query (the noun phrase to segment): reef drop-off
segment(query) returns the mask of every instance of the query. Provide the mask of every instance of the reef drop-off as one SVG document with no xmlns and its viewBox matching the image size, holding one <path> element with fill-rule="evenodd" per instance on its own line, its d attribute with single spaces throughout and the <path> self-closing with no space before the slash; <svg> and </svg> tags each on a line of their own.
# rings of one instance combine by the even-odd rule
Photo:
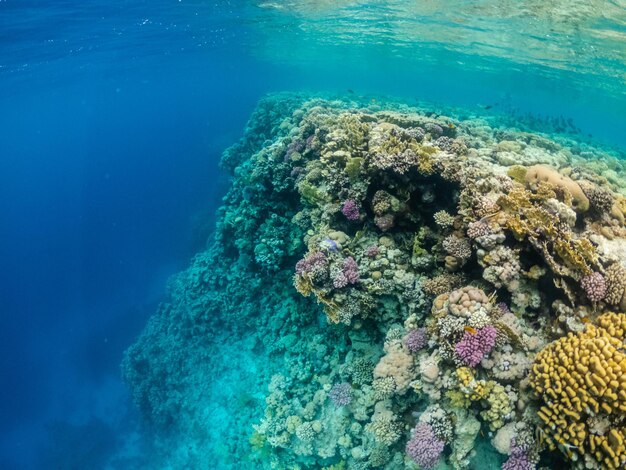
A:
<svg viewBox="0 0 626 470">
<path fill-rule="evenodd" d="M 124 357 L 123 372 L 135 402 L 155 436 L 154 460 L 176 468 L 321 468 L 336 469 L 471 468 L 480 457 L 480 468 L 623 468 L 626 464 L 626 226 L 626 162 L 615 153 L 570 138 L 505 127 L 498 119 L 452 110 L 444 112 L 383 100 L 331 99 L 299 94 L 274 94 L 261 100 L 241 140 L 224 153 L 221 166 L 232 175 L 232 184 L 219 210 L 215 236 L 207 250 L 195 256 L 189 268 L 169 281 L 168 297 Z"/>
</svg>

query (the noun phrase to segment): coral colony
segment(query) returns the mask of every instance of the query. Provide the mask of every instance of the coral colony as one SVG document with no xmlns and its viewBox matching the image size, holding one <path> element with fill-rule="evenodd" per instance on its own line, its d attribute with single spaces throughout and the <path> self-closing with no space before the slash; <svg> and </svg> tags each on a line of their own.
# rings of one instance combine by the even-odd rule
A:
<svg viewBox="0 0 626 470">
<path fill-rule="evenodd" d="M 230 454 L 250 468 L 346 469 L 489 468 L 471 461 L 482 451 L 504 469 L 565 468 L 626 469 L 626 163 L 605 150 L 572 140 L 500 127 L 495 119 L 451 112 L 446 116 L 394 102 L 362 103 L 286 94 L 269 96 L 260 103 L 241 141 L 225 152 L 222 164 L 235 178 L 222 206 L 214 244 L 170 283 L 170 298 L 125 358 L 124 372 L 138 406 L 155 426 L 177 426 L 183 434 L 199 427 L 211 393 L 203 390 L 198 369 L 221 371 L 219 348 L 211 343 L 226 331 L 247 339 L 267 356 L 267 369 L 255 382 L 264 388 L 264 399 L 242 418 L 233 410 L 234 429 L 247 437 L 229 439 Z"/>
</svg>

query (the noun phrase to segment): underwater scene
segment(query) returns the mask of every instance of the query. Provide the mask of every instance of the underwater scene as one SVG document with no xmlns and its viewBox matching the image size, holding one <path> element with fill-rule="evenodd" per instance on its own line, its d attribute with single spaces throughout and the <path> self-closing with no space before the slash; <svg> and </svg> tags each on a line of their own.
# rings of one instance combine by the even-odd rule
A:
<svg viewBox="0 0 626 470">
<path fill-rule="evenodd" d="M 622 0 L 447 0 L 132 0 L 90 1 L 0 0 L 0 209 L 1 242 L 0 469 L 422 470 L 626 469 L 626 2 Z"/>
</svg>

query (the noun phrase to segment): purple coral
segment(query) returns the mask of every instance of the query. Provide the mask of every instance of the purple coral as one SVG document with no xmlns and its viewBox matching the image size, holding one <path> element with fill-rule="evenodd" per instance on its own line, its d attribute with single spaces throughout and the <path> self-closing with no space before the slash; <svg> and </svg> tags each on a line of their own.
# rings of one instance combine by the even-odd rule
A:
<svg viewBox="0 0 626 470">
<path fill-rule="evenodd" d="M 380 253 L 380 249 L 377 245 L 373 245 L 369 247 L 366 250 L 365 254 L 370 258 L 376 258 Z"/>
<path fill-rule="evenodd" d="M 590 301 L 594 302 L 598 302 L 602 300 L 606 297 L 607 291 L 607 287 L 605 278 L 602 274 L 595 272 L 582 278 L 580 282 L 582 288 L 585 292 Z"/>
<path fill-rule="evenodd" d="M 416 329 L 410 330 L 404 339 L 404 343 L 406 347 L 410 352 L 414 353 L 422 349 L 427 345 L 428 341 L 427 333 L 425 328 L 420 328 Z"/>
<path fill-rule="evenodd" d="M 497 309 L 498 308 L 502 315 L 506 314 L 511 313 L 511 312 L 508 306 L 505 302 L 498 302 L 496 305 Z"/>
<path fill-rule="evenodd" d="M 359 208 L 357 202 L 352 199 L 348 199 L 344 201 L 341 210 L 343 214 L 348 220 L 353 221 L 359 220 L 360 216 Z"/>
<path fill-rule="evenodd" d="M 352 386 L 348 383 L 339 383 L 334 385 L 329 392 L 329 397 L 335 406 L 339 407 L 342 406 L 346 406 L 350 404 L 352 400 Z"/>
<path fill-rule="evenodd" d="M 309 255 L 303 259 L 297 262 L 296 267 L 296 274 L 300 275 L 305 274 L 311 274 L 322 269 L 326 268 L 327 264 L 327 257 L 323 252 L 319 251 L 313 253 Z"/>
<path fill-rule="evenodd" d="M 301 175 L 305 173 L 305 168 L 304 168 L 300 166 L 295 166 L 291 171 L 290 176 L 296 178 Z"/>
<path fill-rule="evenodd" d="M 456 344 L 455 349 L 456 356 L 464 363 L 471 367 L 476 367 L 487 354 L 492 350 L 495 345 L 497 336 L 497 331 L 495 327 L 489 325 L 474 332 L 469 331 L 465 331 L 463 338 Z"/>
<path fill-rule="evenodd" d="M 536 466 L 530 457 L 529 452 L 529 445 L 516 445 L 513 440 L 510 456 L 502 465 L 502 470 L 535 470 Z"/>
<path fill-rule="evenodd" d="M 341 270 L 335 272 L 333 276 L 333 284 L 335 288 L 341 288 L 346 286 L 350 284 L 354 284 L 358 282 L 360 278 L 358 264 L 352 257 L 348 257 L 343 261 Z"/>
<path fill-rule="evenodd" d="M 306 149 L 309 150 L 313 148 L 315 144 L 316 137 L 315 134 L 311 134 L 306 140 Z"/>
<path fill-rule="evenodd" d="M 440 125 L 433 123 L 426 123 L 424 127 L 429 132 L 433 135 L 439 136 L 439 135 L 443 134 L 443 129 Z"/>
<path fill-rule="evenodd" d="M 305 141 L 299 138 L 296 138 L 288 145 L 286 154 L 285 159 L 288 160 L 290 156 L 294 153 L 298 153 L 302 152 L 305 148 Z"/>
<path fill-rule="evenodd" d="M 343 272 L 347 279 L 349 284 L 355 284 L 359 279 L 359 270 L 357 262 L 351 257 L 349 257 L 344 260 L 343 265 Z"/>
<path fill-rule="evenodd" d="M 445 442 L 436 437 L 431 426 L 425 423 L 418 423 L 412 431 L 412 436 L 406 445 L 406 452 L 408 456 L 418 464 L 421 468 L 430 469 L 436 465 L 445 446 Z"/>
</svg>

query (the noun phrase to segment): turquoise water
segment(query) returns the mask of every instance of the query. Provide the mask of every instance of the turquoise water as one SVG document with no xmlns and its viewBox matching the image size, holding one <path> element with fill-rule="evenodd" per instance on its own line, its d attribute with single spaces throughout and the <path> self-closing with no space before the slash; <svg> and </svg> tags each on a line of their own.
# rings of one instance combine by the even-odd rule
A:
<svg viewBox="0 0 626 470">
<path fill-rule="evenodd" d="M 308 208 L 286 173 L 281 187 L 261 163 L 244 163 L 258 152 L 300 135 L 300 116 L 311 109 L 306 101 L 320 96 L 334 113 L 344 109 L 443 115 L 468 135 L 482 135 L 474 121 L 541 134 L 572 150 L 573 160 L 532 156 L 527 164 L 546 163 L 583 172 L 584 160 L 601 161 L 587 171 L 601 173 L 611 191 L 622 194 L 623 167 L 610 158 L 623 159 L 626 146 L 626 4 L 622 1 L 469 1 L 162 1 L 60 2 L 0 0 L 0 181 L 2 360 L 0 468 L 291 468 L 354 467 L 354 451 L 313 458 L 298 444 L 267 446 L 267 432 L 254 431 L 267 409 L 268 386 L 276 373 L 285 375 L 273 388 L 290 390 L 292 401 L 334 381 L 349 364 L 358 335 L 345 326 L 328 323 L 321 305 L 293 290 L 294 265 L 307 254 L 306 233 L 322 226 L 310 218 L 299 224 L 294 217 Z M 488 436 L 476 445 L 489 466 L 473 468 L 497 468 L 505 458 L 488 445 Z M 380 350 L 389 324 L 364 327 Z M 248 139 L 223 158 L 221 153 L 244 137 Z M 558 453 L 547 454 L 542 462 L 561 461 Z M 475 147 L 492 149 L 494 143 L 479 142 Z M 403 410 L 409 427 L 411 410 Z M 403 468 L 392 459 L 389 468 Z M 293 120 L 279 127 L 296 110 Z"/>
</svg>

